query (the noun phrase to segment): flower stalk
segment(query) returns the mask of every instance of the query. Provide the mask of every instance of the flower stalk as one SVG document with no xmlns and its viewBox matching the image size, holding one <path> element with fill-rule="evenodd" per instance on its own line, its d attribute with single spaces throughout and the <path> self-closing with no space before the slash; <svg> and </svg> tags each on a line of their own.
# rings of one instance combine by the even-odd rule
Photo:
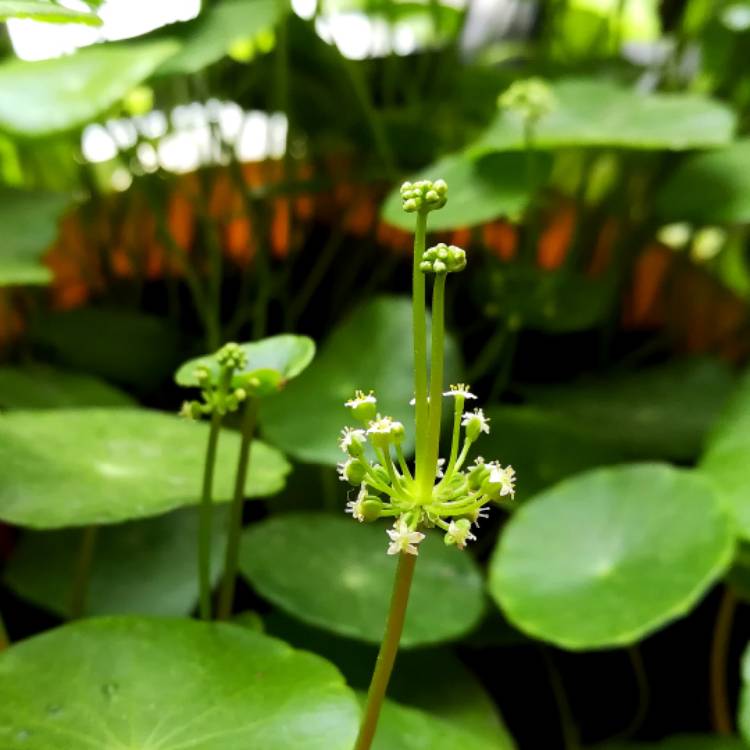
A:
<svg viewBox="0 0 750 750">
<path fill-rule="evenodd" d="M 90 525 L 83 530 L 71 588 L 70 609 L 70 616 L 72 620 L 79 619 L 85 614 L 90 580 L 98 532 L 98 526 Z"/>
<path fill-rule="evenodd" d="M 393 518 L 393 526 L 386 531 L 389 541 L 386 554 L 399 556 L 384 636 L 368 693 L 355 750 L 370 750 L 402 634 L 419 546 L 426 536 L 423 530 L 441 529 L 445 544 L 462 549 L 476 538 L 470 528 L 486 515 L 485 505 L 514 494 L 514 469 L 478 458 L 468 470 L 463 469 L 470 449 L 483 432 L 489 432 L 489 421 L 480 409 L 464 412 L 465 400 L 476 398 L 463 383 L 444 391 L 445 288 L 448 274 L 460 271 L 466 266 L 466 254 L 461 248 L 440 244 L 425 250 L 428 212 L 441 208 L 447 200 L 447 186 L 443 180 L 405 183 L 401 191 L 404 211 L 417 214 L 414 244 L 412 320 L 414 361 L 415 463 L 413 472 L 409 467 L 402 445 L 407 431 L 401 422 L 379 413 L 376 394 L 359 391 L 345 404 L 362 427 L 346 427 L 338 443 L 347 457 L 339 466 L 340 479 L 360 489 L 355 499 L 347 502 L 347 510 L 358 522 L 372 522 L 380 518 Z M 439 457 L 443 396 L 455 399 L 449 463 L 443 473 L 444 460 Z M 429 376 L 428 382 L 426 290 L 426 275 L 432 276 L 432 319 Z"/>
</svg>

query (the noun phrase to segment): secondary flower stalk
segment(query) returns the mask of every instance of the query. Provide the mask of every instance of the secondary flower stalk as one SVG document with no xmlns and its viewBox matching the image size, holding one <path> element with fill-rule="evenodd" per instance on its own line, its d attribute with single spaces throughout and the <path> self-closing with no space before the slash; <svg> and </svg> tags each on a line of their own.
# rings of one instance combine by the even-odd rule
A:
<svg viewBox="0 0 750 750">
<path fill-rule="evenodd" d="M 480 409 L 464 410 L 465 402 L 477 398 L 466 384 L 452 385 L 448 391 L 443 391 L 445 290 L 447 276 L 466 267 L 466 254 L 461 248 L 439 244 L 426 250 L 427 213 L 445 206 L 448 188 L 443 180 L 405 183 L 401 191 L 404 211 L 417 214 L 414 244 L 412 317 L 413 321 L 415 434 L 415 465 L 412 471 L 404 455 L 405 426 L 400 422 L 380 412 L 375 393 L 359 391 L 345 404 L 360 426 L 343 429 L 338 444 L 347 457 L 338 466 L 339 478 L 359 489 L 355 499 L 348 502 L 346 510 L 359 523 L 391 518 L 393 526 L 386 530 L 388 544 L 385 553 L 399 557 L 386 629 L 373 675 L 355 750 L 370 750 L 401 637 L 416 560 L 427 529 L 440 529 L 445 544 L 462 550 L 476 538 L 471 528 L 487 515 L 486 505 L 514 497 L 515 473 L 511 467 L 477 458 L 474 464 L 464 469 L 471 448 L 483 433 L 489 433 L 489 420 Z M 440 435 L 443 397 L 453 399 L 453 423 L 448 461 L 439 457 Z M 427 356 L 426 277 L 432 275 L 432 321 L 429 378 Z"/>
</svg>

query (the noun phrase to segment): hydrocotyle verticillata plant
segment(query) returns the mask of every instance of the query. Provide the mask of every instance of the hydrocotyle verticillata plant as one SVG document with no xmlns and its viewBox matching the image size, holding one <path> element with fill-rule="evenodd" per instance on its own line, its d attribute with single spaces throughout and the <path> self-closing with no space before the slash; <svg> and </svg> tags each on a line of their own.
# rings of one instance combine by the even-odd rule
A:
<svg viewBox="0 0 750 750">
<path fill-rule="evenodd" d="M 348 458 L 338 466 L 341 479 L 360 488 L 356 498 L 347 504 L 347 510 L 358 522 L 371 522 L 383 517 L 394 520 L 388 531 L 387 554 L 399 556 L 385 632 L 372 677 L 355 750 L 370 750 L 400 641 L 420 542 L 428 529 L 442 529 L 445 543 L 463 550 L 475 537 L 471 527 L 487 514 L 486 505 L 501 502 L 514 496 L 515 476 L 513 468 L 479 457 L 464 469 L 470 449 L 483 432 L 489 433 L 489 422 L 481 408 L 464 411 L 466 401 L 476 399 L 464 383 L 443 390 L 445 291 L 447 275 L 465 269 L 466 257 L 463 249 L 441 243 L 426 250 L 427 214 L 446 205 L 448 187 L 444 180 L 405 182 L 401 189 L 403 210 L 416 214 L 413 267 L 413 328 L 416 454 L 413 473 L 402 450 L 405 425 L 379 412 L 375 393 L 359 391 L 345 404 L 362 426 L 344 428 L 339 443 Z M 452 399 L 454 409 L 450 451 L 447 461 L 439 456 L 443 396 Z M 432 320 L 429 373 L 426 298 L 426 276 L 432 276 Z"/>
</svg>

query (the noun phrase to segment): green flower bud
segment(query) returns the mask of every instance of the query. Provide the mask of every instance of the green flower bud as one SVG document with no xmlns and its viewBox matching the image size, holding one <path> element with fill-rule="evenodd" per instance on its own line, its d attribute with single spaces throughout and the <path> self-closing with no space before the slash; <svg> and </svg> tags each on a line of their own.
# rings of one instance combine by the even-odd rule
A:
<svg viewBox="0 0 750 750">
<path fill-rule="evenodd" d="M 203 387 L 207 386 L 210 382 L 211 374 L 209 370 L 205 365 L 201 365 L 196 368 L 194 372 L 194 376 L 197 381 L 199 386 Z"/>
<path fill-rule="evenodd" d="M 341 479 L 355 486 L 361 485 L 367 474 L 366 466 L 357 460 L 351 458 L 346 461 L 338 465 L 338 471 Z"/>
<path fill-rule="evenodd" d="M 474 466 L 471 467 L 468 473 L 468 482 L 470 490 L 476 490 L 480 488 L 485 480 L 489 476 L 490 470 L 486 464 L 482 460 L 478 458 Z"/>
<path fill-rule="evenodd" d="M 434 182 L 427 180 L 421 180 L 413 183 L 405 182 L 401 187 L 402 209 L 408 213 L 419 211 L 430 211 L 442 208 L 447 200 L 447 185 L 444 180 L 438 180 Z"/>
<path fill-rule="evenodd" d="M 380 518 L 382 513 L 382 502 L 373 496 L 369 496 L 361 503 L 361 514 L 364 518 L 364 522 L 373 522 Z"/>
<path fill-rule="evenodd" d="M 351 409 L 355 418 L 366 424 L 375 419 L 377 412 L 377 400 L 372 391 L 367 394 L 360 390 L 355 392 L 355 397 L 345 402 L 345 406 Z"/>
<path fill-rule="evenodd" d="M 489 418 L 485 417 L 484 413 L 482 409 L 476 409 L 472 412 L 467 412 L 463 414 L 461 424 L 465 427 L 467 440 L 471 442 L 475 442 L 482 432 L 490 433 Z"/>
<path fill-rule="evenodd" d="M 405 432 L 403 424 L 387 416 L 385 417 L 379 417 L 369 423 L 367 433 L 374 446 L 387 450 L 390 445 L 400 444 L 403 439 Z"/>
<path fill-rule="evenodd" d="M 223 367 L 231 369 L 244 369 L 247 364 L 247 355 L 240 345 L 236 343 L 226 343 L 215 355 L 217 362 Z"/>
<path fill-rule="evenodd" d="M 182 405 L 179 414 L 181 417 L 192 420 L 198 420 L 203 414 L 203 405 L 196 401 L 185 401 Z"/>
<path fill-rule="evenodd" d="M 364 430 L 346 427 L 342 432 L 339 442 L 340 449 L 354 458 L 359 458 L 363 456 L 366 442 L 366 435 Z"/>
<path fill-rule="evenodd" d="M 425 272 L 432 272 L 437 274 L 457 272 L 463 270 L 466 266 L 466 255 L 464 250 L 456 246 L 449 246 L 444 243 L 441 243 L 428 249 L 424 252 L 420 265 L 420 269 Z"/>
</svg>

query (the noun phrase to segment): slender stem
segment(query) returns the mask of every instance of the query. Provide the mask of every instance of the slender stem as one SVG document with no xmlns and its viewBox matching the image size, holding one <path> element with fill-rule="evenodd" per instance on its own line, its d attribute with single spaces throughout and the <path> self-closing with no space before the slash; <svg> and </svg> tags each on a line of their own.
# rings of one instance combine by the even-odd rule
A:
<svg viewBox="0 0 750 750">
<path fill-rule="evenodd" d="M 541 653 L 547 667 L 550 684 L 558 710 L 564 750 L 578 750 L 580 746 L 579 733 L 566 694 L 561 675 L 550 653 L 546 648 L 542 646 Z"/>
<path fill-rule="evenodd" d="M 71 588 L 70 607 L 70 613 L 71 619 L 79 619 L 85 614 L 86 604 L 98 529 L 97 525 L 90 525 L 83 530 Z"/>
<path fill-rule="evenodd" d="M 417 557 L 406 553 L 400 553 L 398 562 L 389 612 L 384 636 L 377 659 L 364 710 L 362 721 L 354 750 L 370 750 L 376 731 L 379 716 L 395 661 L 403 628 L 411 585 Z"/>
<path fill-rule="evenodd" d="M 732 590 L 727 587 L 721 600 L 714 629 L 711 651 L 710 671 L 711 701 L 711 711 L 713 727 L 718 734 L 729 736 L 733 734 L 733 726 L 732 715 L 729 703 L 727 680 L 727 662 L 731 633 L 737 602 L 736 597 Z"/>
<path fill-rule="evenodd" d="M 429 422 L 426 452 L 427 467 L 422 475 L 421 498 L 426 499 L 431 498 L 435 477 L 439 450 L 442 404 L 444 357 L 444 326 L 445 288 L 447 273 L 436 274 L 433 289 L 431 343 Z"/>
<path fill-rule="evenodd" d="M 10 640 L 1 613 L 0 614 L 0 652 L 1 652 L 8 648 L 10 644 Z"/>
<path fill-rule="evenodd" d="M 626 728 L 617 738 L 628 739 L 634 735 L 642 726 L 647 716 L 649 707 L 650 691 L 648 677 L 642 655 L 637 645 L 627 648 L 627 654 L 633 669 L 638 694 L 636 712 Z"/>
<path fill-rule="evenodd" d="M 463 396 L 456 395 L 454 398 L 454 417 L 449 462 L 444 475 L 444 481 L 447 481 L 452 475 L 457 462 L 460 437 L 461 420 L 463 412 L 463 406 L 465 400 Z"/>
<path fill-rule="evenodd" d="M 213 480 L 217 449 L 222 420 L 222 416 L 215 411 L 212 415 L 205 459 L 202 491 L 199 516 L 198 562 L 199 568 L 200 602 L 199 611 L 202 620 L 211 620 L 211 586 L 210 573 L 212 529 L 212 498 Z"/>
<path fill-rule="evenodd" d="M 419 267 L 425 250 L 427 213 L 418 212 L 414 243 L 412 320 L 415 382 L 416 439 L 416 464 L 417 486 L 422 487 L 425 481 L 422 477 L 427 473 L 434 472 L 435 467 L 426 466 L 426 454 L 428 422 L 426 329 L 425 284 L 425 276 Z"/>
<path fill-rule="evenodd" d="M 508 335 L 508 329 L 507 325 L 503 324 L 498 326 L 492 334 L 491 334 L 467 373 L 468 382 L 475 383 L 487 374 L 493 366 L 504 346 Z"/>
<path fill-rule="evenodd" d="M 217 610 L 217 619 L 222 620 L 228 619 L 231 613 L 234 596 L 237 572 L 240 541 L 242 526 L 242 514 L 252 442 L 257 420 L 258 403 L 257 399 L 249 398 L 245 406 L 241 430 L 241 444 L 235 480 L 234 494 L 229 516 L 224 569 Z"/>
</svg>

